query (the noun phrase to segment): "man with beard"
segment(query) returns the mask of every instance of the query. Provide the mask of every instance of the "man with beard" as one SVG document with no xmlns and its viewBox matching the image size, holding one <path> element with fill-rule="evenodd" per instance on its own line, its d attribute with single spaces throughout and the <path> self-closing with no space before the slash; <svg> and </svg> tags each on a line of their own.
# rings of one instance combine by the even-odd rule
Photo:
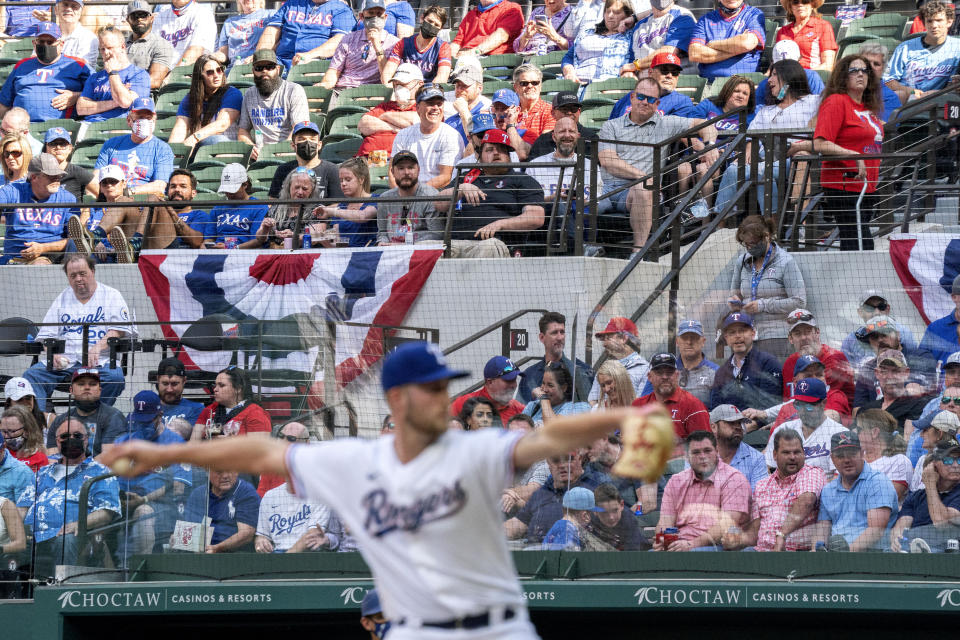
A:
<svg viewBox="0 0 960 640">
<path fill-rule="evenodd" d="M 379 245 L 401 244 L 407 241 L 406 233 L 413 233 L 413 242 L 430 241 L 441 241 L 443 236 L 443 220 L 437 211 L 434 202 L 424 201 L 413 201 L 408 203 L 394 202 L 378 202 L 377 207 L 377 241 Z M 419 163 L 417 158 L 412 152 L 402 151 L 391 158 L 390 173 L 397 186 L 381 194 L 382 199 L 434 196 L 438 193 L 436 189 L 419 181 Z"/>
<path fill-rule="evenodd" d="M 829 550 L 841 550 L 854 552 L 880 550 L 884 547 L 885 535 L 892 526 L 898 509 L 897 495 L 893 484 L 885 474 L 872 468 L 865 462 L 858 435 L 854 431 L 844 431 L 833 434 L 830 445 L 832 462 L 839 474 L 822 491 L 814 545 L 820 542 L 828 543 Z"/>
<path fill-rule="evenodd" d="M 76 564 L 78 551 L 76 533 L 79 514 L 79 496 L 84 482 L 100 475 L 106 478 L 91 485 L 87 505 L 87 525 L 90 530 L 105 525 L 120 515 L 119 491 L 117 478 L 110 476 L 111 471 L 88 455 L 89 433 L 86 424 L 71 417 L 50 428 L 61 458 L 39 470 L 36 485 L 31 484 L 17 503 L 18 508 L 25 511 L 24 524 L 30 526 L 36 544 L 34 570 L 34 577 L 51 577 L 56 564 Z"/>
<path fill-rule="evenodd" d="M 773 441 L 776 470 L 756 485 L 751 506 L 751 522 L 741 531 L 733 531 L 723 535 L 724 550 L 734 550 L 752 546 L 757 551 L 794 551 L 810 549 L 819 507 L 819 498 L 825 483 L 825 477 L 821 469 L 805 464 L 804 452 L 800 435 L 792 429 L 778 431 Z"/>
<path fill-rule="evenodd" d="M 326 197 L 343 197 L 337 165 L 319 157 L 321 144 L 319 127 L 311 121 L 305 120 L 294 125 L 290 144 L 296 155 L 295 159 L 286 162 L 276 167 L 269 191 L 269 198 L 279 198 L 284 182 L 291 172 L 298 168 L 310 169 L 314 172 L 316 187 L 322 189 Z"/>
<path fill-rule="evenodd" d="M 754 342 L 756 335 L 752 318 L 747 314 L 739 311 L 729 314 L 723 321 L 721 330 L 723 339 L 731 350 L 731 356 L 716 372 L 708 406 L 715 407 L 721 404 L 731 404 L 741 407 L 768 407 L 777 403 L 782 393 L 782 370 L 779 361 L 772 355 L 754 348 Z"/>
<path fill-rule="evenodd" d="M 445 115 L 449 114 L 444 123 L 451 125 L 460 136 L 465 145 L 470 142 L 467 133 L 473 131 L 473 118 L 490 108 L 490 100 L 483 95 L 483 72 L 479 62 L 471 58 L 467 58 L 465 63 L 459 65 L 451 78 L 454 88 L 453 100 L 445 103 Z M 480 152 L 478 147 L 474 153 Z"/>
<path fill-rule="evenodd" d="M 564 355 L 566 333 L 565 329 L 566 319 L 564 315 L 555 311 L 548 311 L 538 321 L 539 333 L 538 338 L 544 348 L 544 358 L 522 372 L 522 379 L 518 388 L 518 397 L 522 403 L 533 401 L 532 390 L 541 385 L 546 365 L 552 362 L 561 362 L 566 366 L 574 381 L 575 387 L 573 399 L 576 403 L 587 401 L 594 374 L 588 365 L 578 359 L 574 362 Z"/>
<path fill-rule="evenodd" d="M 652 357 L 647 377 L 653 389 L 652 393 L 639 397 L 632 402 L 633 406 L 641 407 L 653 404 L 662 405 L 670 412 L 677 441 L 685 441 L 694 431 L 710 431 L 710 420 L 706 407 L 693 395 L 679 387 L 679 372 L 676 357 L 669 353 L 659 353 Z"/>
<path fill-rule="evenodd" d="M 715 436 L 708 431 L 695 431 L 685 440 L 689 468 L 672 476 L 667 483 L 663 496 L 653 549 L 657 551 L 687 551 L 697 549 L 715 549 L 724 534 L 732 527 L 740 527 L 746 523 L 749 512 L 751 492 L 749 483 L 743 474 L 719 459 Z M 677 540 L 664 542 L 660 535 L 668 528 L 678 528 Z"/>
<path fill-rule="evenodd" d="M 282 69 L 275 53 L 269 49 L 259 49 L 253 54 L 252 63 L 255 86 L 247 88 L 244 94 L 238 126 L 238 140 L 254 147 L 249 162 L 256 161 L 261 145 L 271 144 L 291 138 L 295 123 L 306 122 L 310 120 L 309 108 L 304 89 L 298 84 L 286 81 L 281 77 Z"/>
<path fill-rule="evenodd" d="M 184 398 L 183 393 L 186 380 L 186 372 L 183 362 L 175 357 L 168 357 L 160 361 L 156 371 L 156 388 L 161 401 L 162 418 L 164 426 L 169 426 L 170 421 L 179 418 L 187 420 L 192 426 L 196 421 L 203 409 L 203 404 Z"/>
<path fill-rule="evenodd" d="M 125 116 L 137 98 L 150 96 L 150 76 L 145 70 L 131 63 L 127 55 L 125 42 L 120 30 L 105 30 L 99 34 L 100 52 L 103 62 L 103 68 L 90 76 L 85 82 L 83 91 L 77 102 L 77 113 L 88 122 L 101 122 L 106 120 Z"/>
<path fill-rule="evenodd" d="M 420 122 L 400 130 L 394 139 L 391 151 L 391 157 L 402 151 L 411 151 L 420 161 L 420 181 L 439 190 L 451 181 L 454 164 L 463 152 L 464 144 L 460 137 L 454 129 L 443 121 L 444 109 L 444 94 L 438 86 L 430 84 L 421 86 L 416 95 L 417 112 Z"/>
<path fill-rule="evenodd" d="M 22 60 L 13 66 L 0 91 L 0 118 L 12 107 L 23 107 L 29 114 L 31 122 L 73 117 L 75 105 L 91 70 L 84 62 L 62 55 L 64 43 L 58 26 L 50 22 L 38 23 L 33 43 L 36 55 Z"/>
<path fill-rule="evenodd" d="M 98 170 L 108 165 L 117 165 L 123 171 L 129 195 L 149 194 L 162 195 L 174 166 L 174 155 L 169 145 L 154 136 L 156 121 L 156 106 L 150 96 L 135 99 L 126 117 L 131 133 L 110 138 L 102 146 L 94 167 Z"/>
<path fill-rule="evenodd" d="M 710 411 L 710 421 L 712 430 L 717 440 L 718 453 L 721 460 L 743 473 L 750 483 L 751 489 L 755 489 L 758 483 L 768 477 L 768 470 L 763 454 L 742 441 L 745 432 L 743 422 L 748 419 L 738 408 L 732 405 L 721 405 Z"/>
<path fill-rule="evenodd" d="M 591 142 L 597 139 L 597 130 L 592 128 L 584 127 L 579 123 L 579 118 L 582 111 L 582 105 L 575 92 L 567 91 L 560 91 L 555 94 L 552 100 L 552 116 L 557 123 L 563 117 L 574 119 L 579 136 L 586 138 L 586 148 L 589 152 Z M 551 131 L 545 131 L 532 144 L 528 157 L 534 159 L 547 155 L 557 149 L 557 143 Z"/>
<path fill-rule="evenodd" d="M 450 415 L 455 416 L 459 415 L 465 402 L 471 397 L 481 397 L 492 401 L 497 414 L 493 426 L 498 427 L 508 424 L 512 417 L 522 412 L 524 408 L 523 404 L 514 399 L 517 386 L 517 378 L 520 374 L 519 370 L 510 359 L 503 356 L 493 356 L 484 367 L 484 385 L 480 390 L 459 397 L 450 405 Z"/>
<path fill-rule="evenodd" d="M 57 453 L 57 442 L 56 438 L 57 428 L 68 419 L 82 422 L 91 438 L 93 455 L 98 456 L 105 449 L 110 447 L 118 437 L 125 433 L 126 422 L 122 413 L 114 407 L 105 403 L 102 398 L 101 373 L 95 368 L 83 368 L 77 370 L 72 377 L 70 388 L 72 399 L 68 412 L 58 415 L 47 432 L 46 443 L 48 456 Z"/>
<path fill-rule="evenodd" d="M 867 344 L 876 355 L 888 350 L 898 351 L 902 353 L 911 373 L 907 382 L 910 386 L 909 391 L 912 395 L 921 395 L 936 390 L 936 361 L 931 353 L 920 347 L 911 348 L 901 341 L 898 325 L 889 316 L 879 315 L 871 318 L 855 333 L 860 342 Z M 877 390 L 879 383 L 875 373 L 878 367 L 877 357 L 861 361 L 856 373 L 853 407 L 862 407 L 878 398 Z"/>
<path fill-rule="evenodd" d="M 931 395 L 924 393 L 917 394 L 916 385 L 909 383 L 912 378 L 911 369 L 903 353 L 892 349 L 881 351 L 876 360 L 875 378 L 879 384 L 881 397 L 857 407 L 857 411 L 874 408 L 880 408 L 888 412 L 896 419 L 903 434 L 909 438 L 914 428 L 912 422 L 921 416 L 924 408 L 931 401 Z"/>
<path fill-rule="evenodd" d="M 255 204 L 255 199 L 251 197 L 252 184 L 243 165 L 238 163 L 230 163 L 223 168 L 218 193 L 225 194 L 230 204 L 215 206 L 211 212 L 211 221 L 213 225 L 211 232 L 212 248 L 223 249 L 233 248 L 244 249 L 258 249 L 263 246 L 255 237 L 264 218 L 269 214 L 269 207 L 264 204 Z"/>
<path fill-rule="evenodd" d="M 545 219 L 543 190 L 537 181 L 527 175 L 505 165 L 510 162 L 510 153 L 513 149 L 509 137 L 503 131 L 492 129 L 486 132 L 482 140 L 480 159 L 482 163 L 500 165 L 471 170 L 457 190 L 458 198 L 452 226 L 451 257 L 505 257 L 509 255 L 508 244 L 521 243 L 526 239 L 526 231 L 542 228 Z M 453 188 L 440 191 L 440 196 L 453 196 Z"/>
<path fill-rule="evenodd" d="M 167 206 L 159 206 L 154 208 L 150 223 L 144 232 L 144 249 L 157 249 L 202 248 L 205 240 L 212 237 L 215 232 L 215 223 L 212 219 L 210 212 L 192 209 L 192 202 L 196 196 L 196 178 L 188 169 L 175 169 L 171 175 L 167 186 L 166 195 Z M 114 243 L 118 250 L 122 250 Z"/>
<path fill-rule="evenodd" d="M 370 160 L 372 152 L 381 151 L 386 155 L 391 151 L 394 139 L 400 130 L 419 123 L 415 99 L 416 93 L 423 84 L 423 73 L 415 64 L 405 63 L 398 66 L 389 84 L 393 87 L 392 99 L 380 103 L 363 115 L 357 125 L 357 130 L 364 138 L 356 155 Z"/>
<path fill-rule="evenodd" d="M 767 467 L 774 468 L 776 464 L 773 452 L 773 442 L 776 435 L 780 430 L 791 429 L 802 434 L 805 462 L 809 466 L 815 466 L 823 470 L 830 479 L 836 470 L 830 456 L 831 439 L 834 434 L 847 431 L 843 425 L 825 416 L 825 400 L 827 395 L 826 384 L 817 378 L 805 378 L 794 385 L 793 401 L 799 417 L 795 420 L 783 423 L 773 431 L 765 451 Z"/>
<path fill-rule="evenodd" d="M 787 315 L 787 322 L 789 326 L 788 340 L 796 351 L 785 360 L 782 371 L 784 400 L 791 397 L 795 367 L 799 358 L 803 356 L 815 356 L 824 368 L 827 383 L 830 389 L 842 391 L 847 397 L 848 401 L 852 403 L 854 393 L 853 370 L 845 355 L 840 351 L 822 343 L 820 339 L 820 332 L 814 315 L 805 309 L 796 309 Z"/>
<path fill-rule="evenodd" d="M 126 44 L 128 57 L 132 63 L 149 73 L 151 90 L 156 90 L 160 88 L 177 62 L 178 55 L 170 43 L 153 32 L 154 17 L 150 4 L 145 0 L 132 0 L 127 6 L 127 14 L 126 21 L 130 27 L 131 32 Z"/>
</svg>

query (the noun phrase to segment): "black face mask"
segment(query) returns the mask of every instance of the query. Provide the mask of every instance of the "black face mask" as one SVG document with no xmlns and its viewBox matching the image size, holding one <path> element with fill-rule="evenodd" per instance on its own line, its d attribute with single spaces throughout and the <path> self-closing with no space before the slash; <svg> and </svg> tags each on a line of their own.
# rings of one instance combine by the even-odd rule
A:
<svg viewBox="0 0 960 640">
<path fill-rule="evenodd" d="M 420 33 L 423 38 L 428 40 L 434 38 L 438 35 L 440 29 L 435 25 L 426 22 L 422 22 L 420 26 Z"/>
<path fill-rule="evenodd" d="M 296 144 L 296 155 L 301 159 L 305 161 L 310 161 L 316 158 L 318 151 L 318 143 L 311 141 L 304 141 Z"/>
<path fill-rule="evenodd" d="M 151 25 L 145 22 L 136 22 L 130 25 L 131 31 L 139 37 L 142 37 L 150 29 Z"/>
<path fill-rule="evenodd" d="M 99 399 L 92 401 L 87 401 L 75 400 L 75 406 L 81 411 L 87 413 L 91 413 L 97 410 L 100 404 Z"/>
<path fill-rule="evenodd" d="M 44 64 L 51 64 L 59 55 L 56 45 L 50 44 L 36 44 L 36 54 L 39 61 Z"/>
<path fill-rule="evenodd" d="M 84 447 L 83 438 L 72 436 L 66 440 L 61 440 L 59 443 L 59 450 L 64 459 L 74 459 L 80 456 L 84 453 Z"/>
<path fill-rule="evenodd" d="M 729 16 L 733 15 L 739 11 L 742 7 L 744 3 L 742 3 L 736 7 L 732 9 L 727 7 L 722 4 L 718 4 L 718 9 L 724 14 Z"/>
</svg>

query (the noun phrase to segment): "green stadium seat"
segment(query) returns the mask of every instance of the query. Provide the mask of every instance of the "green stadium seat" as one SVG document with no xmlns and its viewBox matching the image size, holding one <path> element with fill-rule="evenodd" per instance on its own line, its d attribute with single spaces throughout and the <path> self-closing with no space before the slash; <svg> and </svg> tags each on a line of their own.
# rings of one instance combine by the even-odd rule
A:
<svg viewBox="0 0 960 640">
<path fill-rule="evenodd" d="M 363 138 L 358 138 L 343 139 L 332 143 L 326 142 L 323 146 L 321 152 L 321 158 L 336 163 L 341 163 L 346 160 L 355 156 L 363 141 Z"/>
<path fill-rule="evenodd" d="M 305 86 L 304 89 L 307 99 L 309 108 L 311 112 L 320 113 L 326 113 L 333 90 L 318 86 Z"/>
<path fill-rule="evenodd" d="M 698 75 L 686 74 L 681 74 L 678 79 L 676 91 L 689 97 L 695 103 L 699 103 L 703 96 L 707 83 L 706 79 Z"/>
<path fill-rule="evenodd" d="M 221 168 L 231 163 L 239 163 L 246 168 L 253 147 L 243 142 L 234 141 L 211 144 L 199 147 L 189 165 L 191 170 L 209 167 Z"/>
<path fill-rule="evenodd" d="M 570 80 L 561 78 L 557 79 L 544 80 L 541 86 L 541 98 L 549 103 L 555 94 L 562 91 L 567 91 L 576 93 L 579 89 L 579 84 Z"/>
<path fill-rule="evenodd" d="M 95 163 L 100 151 L 100 145 L 92 146 L 75 148 L 70 158 L 70 162 L 84 168 L 93 170 Z"/>
<path fill-rule="evenodd" d="M 175 67 L 170 73 L 167 78 L 167 84 L 176 83 L 184 83 L 189 87 L 192 80 L 193 64 L 189 65 Z"/>
<path fill-rule="evenodd" d="M 324 139 L 325 144 L 350 138 L 361 138 L 357 126 L 364 113 L 354 113 L 337 118 L 330 126 L 329 130 Z"/>
<path fill-rule="evenodd" d="M 513 82 L 509 80 L 485 80 L 483 84 L 483 89 L 482 91 L 483 95 L 489 98 L 498 90 L 503 89 L 513 89 Z"/>
<path fill-rule="evenodd" d="M 581 125 L 585 127 L 598 129 L 602 124 L 608 120 L 613 107 L 612 104 L 593 108 L 582 111 L 579 120 Z"/>
<path fill-rule="evenodd" d="M 247 175 L 254 187 L 260 185 L 264 185 L 264 190 L 268 190 L 271 183 L 276 172 L 276 165 L 271 166 L 266 166 L 248 170 Z"/>
<path fill-rule="evenodd" d="M 897 39 L 886 37 L 869 39 L 858 42 L 848 43 L 840 47 L 839 58 L 859 52 L 862 45 L 868 42 L 871 44 L 879 44 L 887 47 L 888 51 L 892 54 L 893 52 L 900 43 Z"/>
<path fill-rule="evenodd" d="M 227 77 L 228 82 L 233 86 L 241 90 L 254 85 L 253 76 L 252 64 L 235 64 L 231 69 Z"/>
<path fill-rule="evenodd" d="M 125 116 L 98 122 L 90 123 L 84 135 L 83 139 L 74 145 L 78 147 L 91 146 L 100 146 L 107 140 L 113 137 L 131 133 Z"/>
<path fill-rule="evenodd" d="M 567 52 L 564 50 L 558 50 L 542 56 L 536 56 L 531 58 L 530 62 L 539 68 L 544 74 L 545 79 L 549 75 L 554 78 L 562 78 L 562 61 L 563 57 Z"/>
<path fill-rule="evenodd" d="M 288 75 L 287 80 L 303 86 L 311 86 L 318 85 L 321 81 L 330 64 L 330 60 L 314 60 L 307 63 L 298 64 L 293 66 Z"/>
<path fill-rule="evenodd" d="M 606 105 L 613 105 L 624 95 L 635 88 L 637 82 L 635 78 L 625 77 L 627 78 L 613 78 L 601 81 L 591 83 L 587 87 L 582 100 L 584 110 Z"/>
<path fill-rule="evenodd" d="M 37 140 L 43 142 L 46 131 L 56 127 L 61 127 L 67 130 L 72 135 L 71 143 L 75 143 L 76 139 L 76 135 L 81 125 L 79 121 L 68 119 L 55 119 L 42 122 L 32 122 L 30 125 L 30 131 Z"/>
<path fill-rule="evenodd" d="M 260 151 L 257 160 L 250 164 L 250 168 L 256 169 L 276 166 L 295 159 L 295 153 L 289 141 L 284 141 L 276 143 L 268 144 L 263 146 Z"/>
<path fill-rule="evenodd" d="M 514 69 L 524 62 L 522 58 L 519 54 L 499 54 L 497 55 L 490 55 L 480 58 L 481 65 L 485 76 L 489 76 L 497 79 L 506 80 L 512 80 Z"/>
<path fill-rule="evenodd" d="M 155 135 L 159 138 L 165 141 L 168 139 L 176 122 L 177 118 L 176 116 L 168 116 L 163 118 L 159 118 L 156 122 L 155 129 Z"/>
<path fill-rule="evenodd" d="M 160 94 L 158 98 L 156 105 L 158 117 L 162 118 L 172 116 L 176 116 L 180 104 L 189 92 L 189 88 Z"/>
<path fill-rule="evenodd" d="M 169 145 L 174 155 L 174 167 L 186 167 L 188 160 L 193 152 L 193 148 L 181 143 L 170 143 Z"/>
<path fill-rule="evenodd" d="M 327 117 L 328 128 L 332 126 L 336 119 L 346 114 L 364 113 L 376 105 L 389 99 L 392 93 L 392 88 L 384 85 L 367 85 L 359 87 L 345 89 L 340 93 L 335 107 L 328 110 Z"/>
</svg>

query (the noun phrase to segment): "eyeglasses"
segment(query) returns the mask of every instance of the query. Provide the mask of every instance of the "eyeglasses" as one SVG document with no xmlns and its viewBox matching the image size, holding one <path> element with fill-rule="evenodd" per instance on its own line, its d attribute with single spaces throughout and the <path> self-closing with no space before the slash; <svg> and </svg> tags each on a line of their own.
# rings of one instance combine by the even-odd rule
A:
<svg viewBox="0 0 960 640">
<path fill-rule="evenodd" d="M 869 69 L 865 67 L 848 67 L 847 74 L 851 76 L 859 74 L 866 75 L 870 73 Z"/>
<path fill-rule="evenodd" d="M 952 456 L 945 456 L 940 459 L 942 463 L 948 466 L 952 466 L 956 463 L 960 463 L 960 459 Z"/>
<path fill-rule="evenodd" d="M 672 67 L 660 66 L 655 69 L 662 75 L 669 76 L 673 76 L 680 77 L 682 70 L 676 67 Z"/>
<path fill-rule="evenodd" d="M 635 99 L 639 102 L 645 102 L 649 104 L 655 104 L 659 101 L 659 97 L 648 96 L 644 94 L 638 92 L 634 94 Z"/>
<path fill-rule="evenodd" d="M 942 396 L 941 399 L 941 403 L 945 405 L 950 405 L 951 401 L 955 406 L 960 406 L 960 397 L 956 397 Z"/>
<path fill-rule="evenodd" d="M 787 318 L 787 322 L 791 326 L 799 322 L 809 322 L 815 318 L 812 314 L 804 312 L 795 312 L 790 313 Z"/>
<path fill-rule="evenodd" d="M 287 441 L 292 443 L 299 442 L 306 442 L 309 438 L 302 438 L 297 436 L 289 435 L 282 435 L 281 437 Z"/>
<path fill-rule="evenodd" d="M 260 64 L 253 67 L 253 71 L 256 73 L 273 71 L 278 65 L 271 63 L 267 63 L 265 64 Z"/>
<path fill-rule="evenodd" d="M 792 0 L 791 4 L 795 6 L 797 5 L 806 4 L 812 4 L 811 0 Z"/>
<path fill-rule="evenodd" d="M 223 75 L 224 71 L 222 68 L 218 67 L 217 68 L 204 70 L 204 75 L 208 77 L 212 77 L 218 75 Z"/>
<path fill-rule="evenodd" d="M 17 437 L 24 432 L 25 428 L 21 427 L 13 430 L 0 430 L 0 434 L 5 438 L 13 438 Z"/>
<path fill-rule="evenodd" d="M 521 87 L 525 87 L 538 86 L 542 83 L 539 79 L 534 81 L 517 81 L 516 84 Z"/>
<path fill-rule="evenodd" d="M 9 157 L 18 158 L 22 157 L 22 151 L 18 150 L 10 150 L 8 151 L 4 151 L 2 155 L 5 158 Z"/>
</svg>

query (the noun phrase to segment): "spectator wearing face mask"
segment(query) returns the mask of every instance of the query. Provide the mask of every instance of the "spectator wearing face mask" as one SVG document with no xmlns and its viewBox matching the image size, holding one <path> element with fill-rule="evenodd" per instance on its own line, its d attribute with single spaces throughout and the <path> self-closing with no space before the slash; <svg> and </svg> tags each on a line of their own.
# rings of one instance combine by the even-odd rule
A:
<svg viewBox="0 0 960 640">
<path fill-rule="evenodd" d="M 426 82 L 447 83 L 452 65 L 452 56 L 449 43 L 440 40 L 437 36 L 447 23 L 447 10 L 437 5 L 432 5 L 424 12 L 418 34 L 404 37 L 394 45 L 382 72 L 382 82 L 389 85 L 400 65 L 407 63 L 417 66 Z M 399 3 L 388 5 L 388 14 L 391 7 Z"/>
<path fill-rule="evenodd" d="M 386 12 L 384 0 L 365 0 L 360 14 L 364 29 L 346 34 L 338 45 L 331 59 L 330 65 L 320 84 L 325 88 L 334 89 L 336 95 L 342 89 L 371 84 L 378 84 L 389 54 L 399 40 L 385 30 Z"/>
<path fill-rule="evenodd" d="M 772 431 L 765 452 L 767 466 L 773 468 L 777 466 L 774 457 L 774 437 L 778 431 L 792 429 L 802 436 L 806 465 L 818 467 L 827 474 L 828 479 L 837 471 L 831 458 L 831 439 L 834 434 L 848 432 L 843 425 L 827 417 L 825 413 L 825 402 L 827 394 L 826 386 L 821 380 L 814 378 L 805 378 L 794 386 L 793 401 L 798 414 L 798 419 L 784 423 Z"/>
<path fill-rule="evenodd" d="M 156 124 L 156 107 L 151 97 L 142 97 L 134 101 L 126 117 L 132 132 L 109 139 L 103 145 L 94 167 L 99 170 L 109 165 L 119 166 L 124 175 L 129 195 L 146 194 L 161 195 L 165 193 L 167 183 L 173 170 L 173 153 L 169 145 L 153 135 Z"/>
<path fill-rule="evenodd" d="M 320 147 L 320 131 L 316 124 L 307 120 L 296 124 L 293 129 L 293 134 L 290 141 L 292 149 L 296 152 L 296 158 L 277 167 L 269 191 L 269 197 L 274 198 L 279 197 L 285 180 L 291 172 L 298 168 L 309 169 L 313 171 L 317 185 L 325 190 L 321 197 L 344 197 L 339 181 L 339 173 L 336 165 L 319 157 Z"/>
</svg>

